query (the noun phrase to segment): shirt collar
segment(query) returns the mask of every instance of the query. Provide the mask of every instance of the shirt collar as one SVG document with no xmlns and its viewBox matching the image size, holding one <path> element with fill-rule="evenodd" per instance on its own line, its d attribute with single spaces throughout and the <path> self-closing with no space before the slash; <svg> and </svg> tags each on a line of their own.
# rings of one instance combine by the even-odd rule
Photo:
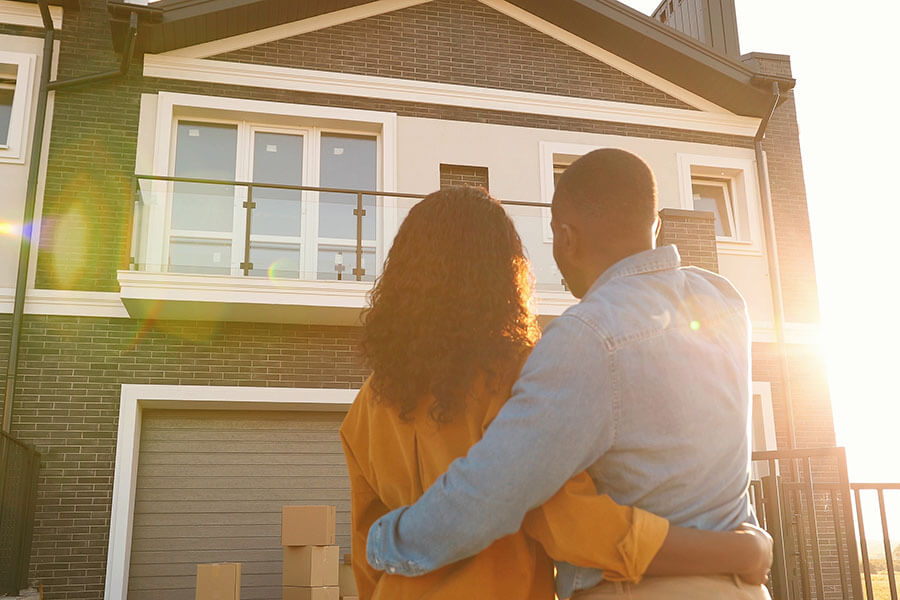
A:
<svg viewBox="0 0 900 600">
<path fill-rule="evenodd" d="M 659 248 L 647 250 L 627 257 L 619 261 L 607 269 L 593 284 L 585 295 L 585 297 L 593 293 L 596 289 L 614 279 L 632 275 L 675 269 L 681 266 L 681 259 L 677 249 L 674 245 L 667 245 Z"/>
</svg>

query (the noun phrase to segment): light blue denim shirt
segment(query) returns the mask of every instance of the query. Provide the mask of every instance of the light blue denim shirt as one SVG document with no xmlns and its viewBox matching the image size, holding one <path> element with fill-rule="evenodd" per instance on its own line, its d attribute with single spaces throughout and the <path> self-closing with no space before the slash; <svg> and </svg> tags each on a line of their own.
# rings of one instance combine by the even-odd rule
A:
<svg viewBox="0 0 900 600">
<path fill-rule="evenodd" d="M 749 504 L 750 329 L 746 303 L 727 279 L 702 269 L 680 266 L 680 257 L 672 245 L 632 255 L 611 267 L 594 283 L 581 302 L 550 323 L 524 367 L 508 401 L 468 456 L 456 460 L 413 506 L 393 510 L 374 523 L 368 536 L 367 557 L 374 568 L 413 577 L 480 552 L 496 539 L 518 531 L 526 512 L 544 503 L 573 475 L 587 468 L 599 490 L 622 504 L 634 505 L 669 519 L 673 524 L 712 530 L 730 530 L 745 521 L 756 521 Z M 591 588 L 602 580 L 602 572 L 560 563 L 557 581 L 559 597 L 568 598 L 574 590 Z"/>
</svg>

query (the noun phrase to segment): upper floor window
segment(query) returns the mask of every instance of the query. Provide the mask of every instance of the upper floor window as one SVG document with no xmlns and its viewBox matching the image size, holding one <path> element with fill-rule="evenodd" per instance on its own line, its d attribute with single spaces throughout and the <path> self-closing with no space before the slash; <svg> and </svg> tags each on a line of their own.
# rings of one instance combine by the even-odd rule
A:
<svg viewBox="0 0 900 600">
<path fill-rule="evenodd" d="M 297 190 L 244 186 L 183 182 L 174 183 L 168 229 L 168 271 L 187 273 L 238 274 L 249 267 L 249 275 L 312 279 L 341 279 L 345 254 L 356 256 L 357 194 L 335 192 L 305 192 Z M 378 188 L 378 138 L 374 135 L 314 127 L 273 127 L 248 121 L 227 122 L 184 119 L 175 124 L 174 177 L 374 191 Z M 377 209 L 375 196 L 367 195 L 363 199 L 365 214 L 362 218 L 363 265 L 369 278 L 374 277 Z M 249 265 L 244 264 L 245 232 L 249 225 Z M 254 203 L 249 223 L 244 209 L 249 202 Z"/>
<path fill-rule="evenodd" d="M 737 231 L 735 225 L 735 209 L 733 202 L 732 183 L 730 179 L 720 178 L 712 178 L 694 177 L 692 181 L 693 210 L 711 212 L 715 215 L 715 231 L 718 238 L 736 239 Z"/>
<path fill-rule="evenodd" d="M 397 117 L 394 113 L 178 93 L 143 94 L 136 161 L 138 188 L 133 225 L 132 269 L 142 271 L 309 280 L 374 280 L 397 228 L 398 199 L 383 192 L 395 190 Z"/>
<path fill-rule="evenodd" d="M 36 59 L 35 55 L 16 52 L 0 51 L 0 162 L 24 162 L 30 104 L 32 100 L 31 90 Z"/>
<path fill-rule="evenodd" d="M 0 145 L 7 146 L 8 142 L 8 136 L 16 87 L 16 82 L 18 69 L 18 65 L 10 64 L 0 64 Z"/>
</svg>

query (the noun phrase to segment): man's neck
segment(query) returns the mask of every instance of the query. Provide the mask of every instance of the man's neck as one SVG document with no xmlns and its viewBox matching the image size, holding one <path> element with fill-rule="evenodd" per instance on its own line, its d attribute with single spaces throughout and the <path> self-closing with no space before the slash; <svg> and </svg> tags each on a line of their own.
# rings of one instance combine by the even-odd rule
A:
<svg viewBox="0 0 900 600">
<path fill-rule="evenodd" d="M 625 247 L 616 248 L 613 252 L 605 253 L 602 255 L 597 255 L 591 264 L 588 273 L 588 279 L 590 283 L 587 288 L 589 290 L 603 274 L 613 266 L 623 260 L 629 257 L 655 248 L 655 244 L 651 242 L 647 244 L 635 244 Z"/>
</svg>

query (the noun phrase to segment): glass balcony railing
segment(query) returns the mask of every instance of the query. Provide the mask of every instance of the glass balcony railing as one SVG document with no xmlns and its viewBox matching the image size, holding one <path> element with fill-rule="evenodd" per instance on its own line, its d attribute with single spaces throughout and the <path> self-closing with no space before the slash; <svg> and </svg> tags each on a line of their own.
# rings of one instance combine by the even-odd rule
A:
<svg viewBox="0 0 900 600">
<path fill-rule="evenodd" d="M 412 206 L 425 196 L 416 194 L 177 177 L 136 175 L 131 270 L 150 272 L 268 278 L 278 280 L 371 282 L 377 277 L 398 227 Z M 532 202 L 500 201 L 516 225 L 532 264 L 538 290 L 564 291 L 564 284 L 552 258 L 548 205 Z"/>
</svg>

